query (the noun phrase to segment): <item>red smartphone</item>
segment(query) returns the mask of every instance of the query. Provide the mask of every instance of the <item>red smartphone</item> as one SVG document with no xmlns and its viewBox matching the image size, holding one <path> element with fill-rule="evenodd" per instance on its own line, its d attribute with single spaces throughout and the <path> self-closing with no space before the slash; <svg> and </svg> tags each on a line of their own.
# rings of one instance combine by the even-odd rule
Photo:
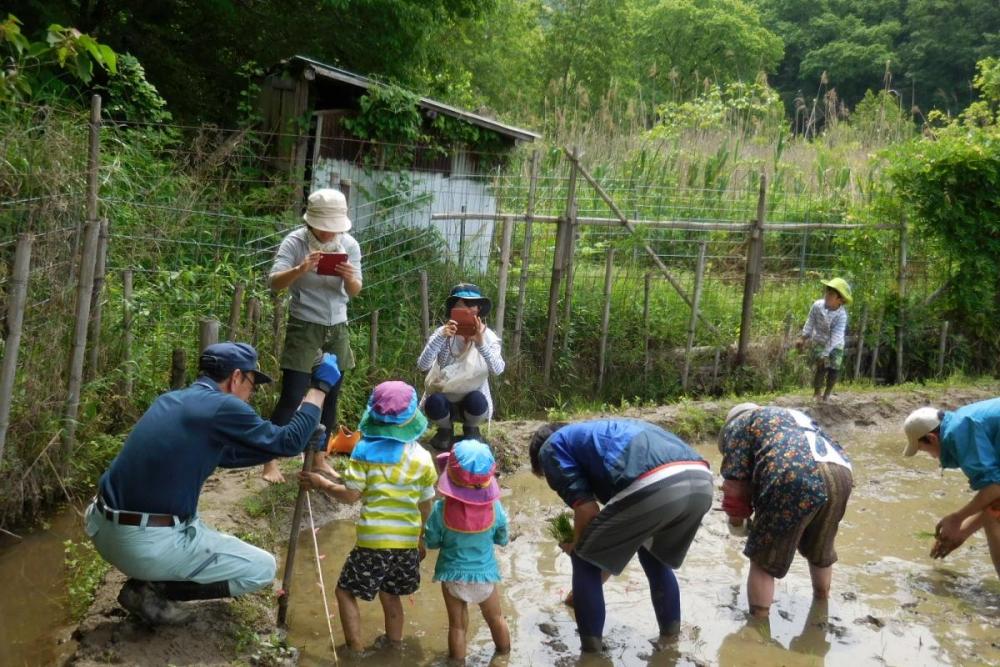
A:
<svg viewBox="0 0 1000 667">
<path fill-rule="evenodd" d="M 478 331 L 478 320 L 476 315 L 471 309 L 462 307 L 456 307 L 451 309 L 450 319 L 456 322 L 457 326 L 457 334 L 466 338 L 470 338 L 476 335 Z"/>
<path fill-rule="evenodd" d="M 321 275 L 337 275 L 335 269 L 341 264 L 349 260 L 347 253 L 321 253 L 320 259 L 317 268 L 317 273 Z"/>
</svg>

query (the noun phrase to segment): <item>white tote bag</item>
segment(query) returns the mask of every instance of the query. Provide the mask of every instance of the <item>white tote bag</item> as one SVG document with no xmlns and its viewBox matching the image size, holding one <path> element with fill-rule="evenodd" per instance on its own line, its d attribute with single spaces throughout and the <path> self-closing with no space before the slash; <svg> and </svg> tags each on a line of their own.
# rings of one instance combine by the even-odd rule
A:
<svg viewBox="0 0 1000 667">
<path fill-rule="evenodd" d="M 449 401 L 458 401 L 467 394 L 480 388 L 487 379 L 489 371 L 486 361 L 474 345 L 469 344 L 464 351 L 453 360 L 451 364 L 441 368 L 436 358 L 425 379 L 425 389 L 428 394 L 443 393 Z"/>
</svg>

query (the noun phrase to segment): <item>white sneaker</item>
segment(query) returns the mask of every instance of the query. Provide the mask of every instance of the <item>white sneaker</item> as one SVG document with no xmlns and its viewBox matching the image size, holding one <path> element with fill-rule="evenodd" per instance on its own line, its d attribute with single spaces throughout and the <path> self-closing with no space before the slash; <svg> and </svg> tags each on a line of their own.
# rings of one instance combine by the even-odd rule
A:
<svg viewBox="0 0 1000 667">
<path fill-rule="evenodd" d="M 122 607 L 151 625 L 178 625 L 187 622 L 192 616 L 192 611 L 184 608 L 178 604 L 161 596 L 150 582 L 133 579 L 129 579 L 122 588 L 117 598 Z"/>
</svg>

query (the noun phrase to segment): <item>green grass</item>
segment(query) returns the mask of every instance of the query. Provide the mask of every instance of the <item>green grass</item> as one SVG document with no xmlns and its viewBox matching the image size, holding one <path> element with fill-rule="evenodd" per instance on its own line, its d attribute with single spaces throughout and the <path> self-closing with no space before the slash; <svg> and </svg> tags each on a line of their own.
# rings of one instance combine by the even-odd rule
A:
<svg viewBox="0 0 1000 667">
<path fill-rule="evenodd" d="M 75 621 L 81 620 L 93 601 L 97 589 L 111 565 L 103 560 L 89 540 L 77 542 L 67 539 L 64 543 L 64 561 L 67 578 L 66 586 L 70 616 Z"/>
</svg>

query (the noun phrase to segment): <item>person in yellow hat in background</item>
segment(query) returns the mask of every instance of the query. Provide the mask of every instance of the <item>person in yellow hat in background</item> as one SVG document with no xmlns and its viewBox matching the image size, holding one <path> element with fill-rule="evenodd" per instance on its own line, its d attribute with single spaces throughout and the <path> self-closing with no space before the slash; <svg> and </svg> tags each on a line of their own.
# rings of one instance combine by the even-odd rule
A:
<svg viewBox="0 0 1000 667">
<path fill-rule="evenodd" d="M 806 323 L 796 344 L 800 350 L 807 349 L 810 360 L 816 366 L 813 381 L 814 398 L 819 401 L 829 400 L 843 362 L 845 341 L 848 318 L 845 306 L 852 302 L 851 286 L 842 278 L 838 277 L 821 283 L 826 287 L 824 297 L 815 301 L 811 306 Z"/>
</svg>

